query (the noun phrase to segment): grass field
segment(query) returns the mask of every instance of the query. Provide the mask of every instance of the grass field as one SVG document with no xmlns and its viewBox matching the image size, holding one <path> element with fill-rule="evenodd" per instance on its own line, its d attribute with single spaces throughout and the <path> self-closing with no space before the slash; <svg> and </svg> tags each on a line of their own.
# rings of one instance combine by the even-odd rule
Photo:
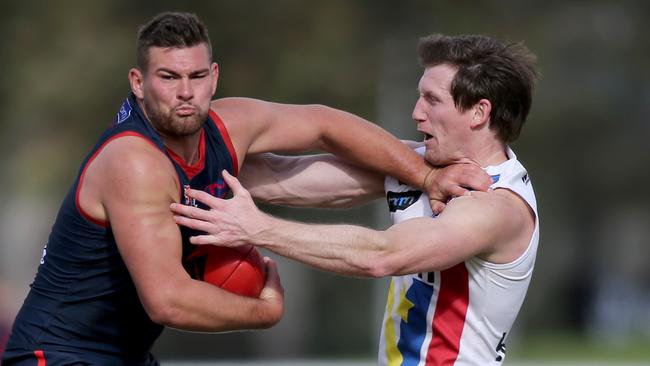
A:
<svg viewBox="0 0 650 366">
<path fill-rule="evenodd" d="M 161 366 L 206 366 L 210 365 L 221 366 L 304 366 L 372 366 L 377 364 L 371 361 L 353 361 L 347 360 L 329 361 L 307 360 L 275 361 L 271 362 L 265 361 L 250 361 L 246 362 L 234 361 L 227 361 L 211 362 L 207 361 L 199 362 L 162 362 Z M 646 366 L 650 365 L 650 361 L 642 363 L 640 362 L 635 363 L 607 362 L 574 362 L 566 361 L 522 362 L 509 362 L 505 361 L 504 366 L 597 366 Z"/>
<path fill-rule="evenodd" d="M 646 337 L 641 337 L 604 341 L 599 341 L 582 336 L 566 333 L 558 334 L 540 335 L 526 338 L 525 342 L 517 345 L 508 356 L 511 361 L 524 362 L 534 361 L 549 365 L 555 365 L 559 362 L 570 362 L 581 365 L 625 365 L 629 364 L 650 365 L 650 340 Z"/>
<path fill-rule="evenodd" d="M 526 341 L 516 345 L 503 364 L 505 366 L 650 366 L 650 339 L 642 337 L 611 342 L 600 342 L 577 335 L 567 334 L 557 334 L 541 335 L 533 337 L 527 337 Z M 248 361 L 236 360 L 202 361 L 162 361 L 162 366 L 205 366 L 209 365 L 226 366 L 232 365 L 255 366 L 355 366 L 371 366 L 376 364 L 374 359 L 330 359 L 324 360 L 305 359 L 301 360 L 260 360 Z"/>
</svg>

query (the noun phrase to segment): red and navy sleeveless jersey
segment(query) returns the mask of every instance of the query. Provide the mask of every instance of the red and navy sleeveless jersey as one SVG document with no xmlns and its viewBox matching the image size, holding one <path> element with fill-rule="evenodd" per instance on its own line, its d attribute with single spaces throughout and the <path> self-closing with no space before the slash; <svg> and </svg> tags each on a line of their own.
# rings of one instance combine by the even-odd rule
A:
<svg viewBox="0 0 650 366">
<path fill-rule="evenodd" d="M 121 106 L 115 123 L 107 129 L 85 159 L 74 183 L 63 202 L 43 252 L 43 257 L 30 291 L 16 319 L 5 352 L 3 363 L 8 365 L 29 359 L 43 361 L 40 365 L 67 364 L 70 360 L 108 365 L 147 365 L 158 364 L 150 353 L 151 347 L 162 331 L 163 327 L 151 321 L 140 302 L 133 282 L 121 257 L 109 224 L 92 218 L 81 209 L 78 200 L 79 189 L 88 165 L 111 140 L 125 136 L 139 136 L 149 141 L 171 160 L 178 174 L 181 195 L 186 185 L 224 198 L 229 191 L 221 176 L 221 171 L 225 169 L 236 176 L 238 168 L 237 158 L 225 127 L 217 115 L 211 111 L 208 120 L 204 125 L 200 145 L 200 163 L 192 167 L 185 166 L 182 160 L 166 149 L 160 136 L 151 125 L 137 103 L 133 94 Z M 183 255 L 187 257 L 193 246 L 187 241 L 192 232 L 183 229 Z"/>
</svg>

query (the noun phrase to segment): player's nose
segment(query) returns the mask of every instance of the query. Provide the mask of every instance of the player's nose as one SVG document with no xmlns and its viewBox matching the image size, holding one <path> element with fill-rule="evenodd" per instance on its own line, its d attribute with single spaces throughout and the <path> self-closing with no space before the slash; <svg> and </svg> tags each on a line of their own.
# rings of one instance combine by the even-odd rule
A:
<svg viewBox="0 0 650 366">
<path fill-rule="evenodd" d="M 180 83 L 179 84 L 179 88 L 177 94 L 178 94 L 178 98 L 182 100 L 187 100 L 192 99 L 193 95 L 193 89 L 191 81 L 189 78 L 182 78 Z"/>
<path fill-rule="evenodd" d="M 412 119 L 416 122 L 421 122 L 425 120 L 426 120 L 426 113 L 424 108 L 423 107 L 423 102 L 424 104 L 423 98 L 420 97 L 416 102 L 412 112 Z"/>
</svg>

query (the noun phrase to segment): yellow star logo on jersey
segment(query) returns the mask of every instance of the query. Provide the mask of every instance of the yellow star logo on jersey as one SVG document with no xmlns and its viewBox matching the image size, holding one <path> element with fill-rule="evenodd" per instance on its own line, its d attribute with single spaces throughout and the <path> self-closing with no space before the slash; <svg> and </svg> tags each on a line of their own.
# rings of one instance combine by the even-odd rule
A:
<svg viewBox="0 0 650 366">
<path fill-rule="evenodd" d="M 400 298 L 401 300 L 396 311 L 401 317 L 404 322 L 408 322 L 408 311 L 416 305 L 406 297 L 406 289 L 403 289 L 402 293 L 400 294 Z"/>
</svg>

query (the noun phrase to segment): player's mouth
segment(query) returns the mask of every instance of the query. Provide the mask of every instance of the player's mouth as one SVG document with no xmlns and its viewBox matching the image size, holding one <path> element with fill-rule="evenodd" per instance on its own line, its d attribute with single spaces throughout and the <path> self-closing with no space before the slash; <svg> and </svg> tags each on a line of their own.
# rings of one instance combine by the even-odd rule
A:
<svg viewBox="0 0 650 366">
<path fill-rule="evenodd" d="M 424 141 L 427 141 L 433 138 L 433 136 L 429 134 L 425 133 L 424 134 Z"/>
<path fill-rule="evenodd" d="M 196 107 L 189 105 L 182 105 L 176 108 L 175 109 L 176 113 L 178 116 L 185 117 L 193 115 L 196 111 Z"/>
</svg>

